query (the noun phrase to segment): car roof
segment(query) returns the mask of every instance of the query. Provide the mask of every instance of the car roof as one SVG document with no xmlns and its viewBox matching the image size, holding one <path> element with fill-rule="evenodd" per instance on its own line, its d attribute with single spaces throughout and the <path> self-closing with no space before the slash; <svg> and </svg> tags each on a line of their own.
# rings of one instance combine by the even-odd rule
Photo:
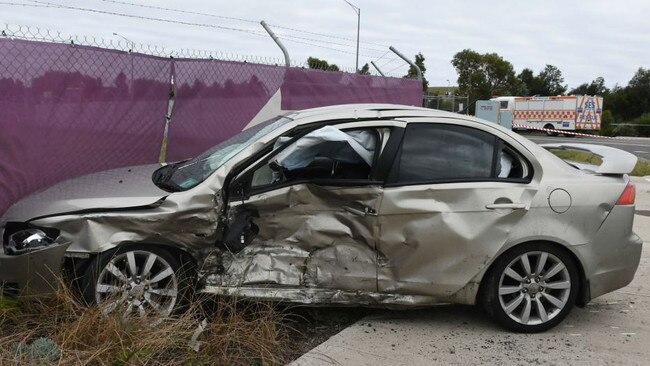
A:
<svg viewBox="0 0 650 366">
<path fill-rule="evenodd" d="M 369 118 L 376 117 L 381 118 L 389 117 L 393 118 L 418 116 L 423 117 L 453 117 L 458 118 L 459 114 L 450 112 L 420 107 L 394 104 L 366 103 L 364 104 L 345 104 L 314 108 L 291 112 L 286 115 L 300 124 L 313 122 L 317 120 L 329 120 L 347 118 Z"/>
<path fill-rule="evenodd" d="M 381 119 L 416 119 L 420 122 L 425 122 L 416 117 L 445 118 L 475 123 L 485 126 L 489 130 L 499 130 L 518 142 L 530 151 L 534 151 L 539 154 L 539 150 L 544 150 L 526 138 L 509 130 L 497 124 L 472 116 L 451 112 L 434 109 L 413 106 L 394 104 L 367 103 L 363 104 L 345 104 L 314 108 L 291 112 L 284 115 L 292 120 L 297 125 L 302 125 L 324 121 L 330 121 L 346 119 L 364 119 L 364 120 L 376 118 Z"/>
</svg>

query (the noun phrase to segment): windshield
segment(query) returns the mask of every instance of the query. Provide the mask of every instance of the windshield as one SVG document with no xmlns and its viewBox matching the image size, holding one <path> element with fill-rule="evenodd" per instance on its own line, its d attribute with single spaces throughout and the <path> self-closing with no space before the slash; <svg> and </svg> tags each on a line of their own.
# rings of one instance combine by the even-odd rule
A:
<svg viewBox="0 0 650 366">
<path fill-rule="evenodd" d="M 183 191 L 194 187 L 205 180 L 215 171 L 234 156 L 263 136 L 291 121 L 289 117 L 279 116 L 270 120 L 261 123 L 243 131 L 227 140 L 223 141 L 202 154 L 190 160 L 183 161 L 160 168 L 153 176 L 154 183 L 161 188 L 170 191 Z"/>
</svg>

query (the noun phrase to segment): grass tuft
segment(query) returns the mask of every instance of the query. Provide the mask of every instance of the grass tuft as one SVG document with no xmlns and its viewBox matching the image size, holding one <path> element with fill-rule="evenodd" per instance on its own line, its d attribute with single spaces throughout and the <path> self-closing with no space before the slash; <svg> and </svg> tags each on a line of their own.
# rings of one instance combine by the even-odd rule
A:
<svg viewBox="0 0 650 366">
<path fill-rule="evenodd" d="M 196 364 L 233 365 L 270 365 L 281 364 L 285 361 L 283 352 L 286 345 L 286 323 L 282 312 L 276 310 L 274 306 L 264 303 L 246 303 L 233 300 L 212 298 L 208 301 L 196 301 L 180 314 L 153 325 L 151 319 L 132 317 L 125 321 L 120 314 L 104 316 L 98 307 L 84 305 L 72 291 L 64 286 L 52 296 L 41 298 L 24 298 L 12 299 L 0 296 L 0 364 L 46 364 L 69 365 L 85 364 L 100 365 L 191 365 Z M 190 341 L 198 326 L 205 318 L 206 326 L 198 338 L 200 345 L 198 353 L 194 350 Z"/>
</svg>

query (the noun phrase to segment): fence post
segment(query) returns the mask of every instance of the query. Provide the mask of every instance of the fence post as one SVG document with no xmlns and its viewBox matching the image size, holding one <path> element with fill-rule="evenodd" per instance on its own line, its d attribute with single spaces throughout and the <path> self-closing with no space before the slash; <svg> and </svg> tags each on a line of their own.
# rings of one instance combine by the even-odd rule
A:
<svg viewBox="0 0 650 366">
<path fill-rule="evenodd" d="M 421 71 L 419 67 L 412 61 L 406 57 L 392 46 L 390 46 L 389 49 L 406 62 L 411 66 L 415 68 L 417 75 L 417 79 L 421 82 L 422 82 L 423 76 Z"/>
<path fill-rule="evenodd" d="M 262 26 L 280 48 L 282 51 L 284 55 L 285 61 L 285 65 L 286 67 L 290 67 L 290 58 L 287 50 L 280 40 L 279 39 L 266 23 L 263 19 L 260 23 Z"/>
<path fill-rule="evenodd" d="M 173 110 L 175 102 L 176 92 L 174 76 L 175 74 L 174 60 L 171 57 L 170 77 L 169 82 L 169 97 L 168 101 L 167 112 L 165 115 L 165 123 L 163 133 L 163 138 L 161 143 L 161 147 L 158 160 L 160 164 L 165 164 L 167 159 L 167 154 L 169 139 L 169 126 L 171 122 Z"/>
<path fill-rule="evenodd" d="M 385 76 L 384 74 L 375 63 L 374 61 L 371 61 L 371 63 L 373 66 L 378 72 L 381 76 Z"/>
</svg>

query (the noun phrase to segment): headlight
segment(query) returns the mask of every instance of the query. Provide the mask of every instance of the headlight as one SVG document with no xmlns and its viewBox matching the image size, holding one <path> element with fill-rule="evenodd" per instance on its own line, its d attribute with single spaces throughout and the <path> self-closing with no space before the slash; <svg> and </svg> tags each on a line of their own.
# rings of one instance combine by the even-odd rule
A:
<svg viewBox="0 0 650 366">
<path fill-rule="evenodd" d="M 41 230 L 32 228 L 18 231 L 10 235 L 7 243 L 5 247 L 5 253 L 11 255 L 16 255 L 25 253 L 39 249 L 50 245 L 54 243 L 54 240 L 50 238 Z"/>
</svg>

